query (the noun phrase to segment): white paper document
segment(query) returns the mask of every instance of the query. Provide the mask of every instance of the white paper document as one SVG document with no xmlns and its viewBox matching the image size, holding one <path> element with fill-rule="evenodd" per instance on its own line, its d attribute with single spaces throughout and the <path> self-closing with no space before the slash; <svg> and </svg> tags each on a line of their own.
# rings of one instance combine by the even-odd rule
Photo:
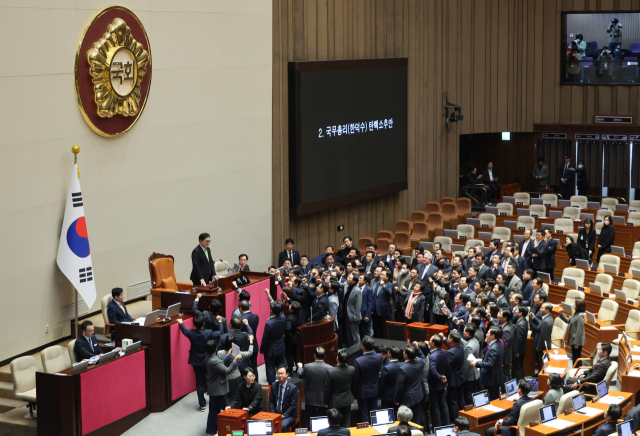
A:
<svg viewBox="0 0 640 436">
<path fill-rule="evenodd" d="M 605 325 L 600 327 L 601 330 L 616 330 L 616 327 L 612 326 L 609 326 Z"/>
<path fill-rule="evenodd" d="M 550 354 L 551 359 L 553 360 L 560 361 L 564 361 L 569 360 L 569 357 L 567 355 L 563 355 L 559 354 L 558 355 L 554 354 Z"/>
<path fill-rule="evenodd" d="M 634 345 L 631 347 L 631 351 L 640 352 L 640 345 Z"/>
<path fill-rule="evenodd" d="M 632 355 L 632 360 L 640 360 L 640 355 Z"/>
<path fill-rule="evenodd" d="M 492 412 L 501 412 L 506 410 L 489 404 L 484 406 L 480 409 L 487 410 L 488 410 Z"/>
<path fill-rule="evenodd" d="M 576 372 L 575 376 L 576 378 L 582 376 L 587 371 L 584 369 L 580 369 Z"/>
<path fill-rule="evenodd" d="M 629 371 L 627 375 L 629 376 L 636 377 L 640 377 L 640 371 L 638 370 L 631 370 L 633 371 Z"/>
<path fill-rule="evenodd" d="M 473 363 L 477 361 L 477 360 L 473 354 L 469 354 L 467 360 L 471 363 Z"/>
<path fill-rule="evenodd" d="M 139 323 L 140 325 L 144 325 L 146 317 L 147 316 L 143 316 L 143 317 L 136 318 L 133 322 L 134 323 Z"/>
<path fill-rule="evenodd" d="M 232 343 L 232 356 L 233 358 L 237 357 L 240 353 L 241 351 L 239 347 L 239 346 L 234 343 Z"/>
<path fill-rule="evenodd" d="M 597 401 L 606 404 L 619 404 L 623 401 L 623 397 L 621 396 L 616 396 L 606 395 Z"/>
<path fill-rule="evenodd" d="M 568 421 L 560 419 L 554 419 L 554 420 L 546 422 L 541 425 L 543 425 L 554 428 L 560 430 L 561 430 L 570 426 L 575 425 L 575 423 Z"/>
<path fill-rule="evenodd" d="M 545 374 L 546 373 L 553 374 L 563 374 L 566 370 L 566 368 L 563 368 L 553 367 L 550 366 L 544 369 Z"/>
<path fill-rule="evenodd" d="M 385 434 L 388 433 L 388 429 L 389 427 L 385 425 L 379 425 L 377 426 L 373 426 L 373 428 L 381 434 Z"/>
<path fill-rule="evenodd" d="M 587 415 L 585 416 L 594 417 L 604 413 L 604 411 L 599 409 L 587 407 L 583 407 L 578 411 L 576 411 L 577 413 Z"/>
</svg>

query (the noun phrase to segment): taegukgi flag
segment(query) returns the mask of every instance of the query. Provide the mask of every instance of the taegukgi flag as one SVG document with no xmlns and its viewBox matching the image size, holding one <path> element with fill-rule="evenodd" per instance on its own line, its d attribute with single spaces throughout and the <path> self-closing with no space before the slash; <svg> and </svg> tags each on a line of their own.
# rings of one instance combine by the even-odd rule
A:
<svg viewBox="0 0 640 436">
<path fill-rule="evenodd" d="M 97 297 L 87 229 L 78 172 L 77 164 L 75 164 L 70 182 L 60 240 L 57 256 L 57 265 L 78 291 L 90 309 Z"/>
</svg>

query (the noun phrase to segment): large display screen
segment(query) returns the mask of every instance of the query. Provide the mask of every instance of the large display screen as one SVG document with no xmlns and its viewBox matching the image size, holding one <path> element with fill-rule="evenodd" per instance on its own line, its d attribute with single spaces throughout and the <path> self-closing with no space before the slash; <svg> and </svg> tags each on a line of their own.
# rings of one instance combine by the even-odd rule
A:
<svg viewBox="0 0 640 436">
<path fill-rule="evenodd" d="M 407 58 L 363 60 L 299 62 L 289 63 L 289 139 L 290 207 L 298 216 L 407 189 Z"/>
<path fill-rule="evenodd" d="M 640 85 L 640 72 L 638 62 L 640 55 L 640 13 L 620 12 L 599 12 L 597 13 L 564 13 L 562 23 L 561 72 L 561 80 L 562 84 L 585 85 Z"/>
</svg>

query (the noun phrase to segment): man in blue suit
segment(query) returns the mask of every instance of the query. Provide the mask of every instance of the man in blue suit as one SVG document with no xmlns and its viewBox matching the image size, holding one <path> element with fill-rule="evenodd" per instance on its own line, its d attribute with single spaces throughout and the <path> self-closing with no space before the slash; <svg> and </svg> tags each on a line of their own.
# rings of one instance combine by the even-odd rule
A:
<svg viewBox="0 0 640 436">
<path fill-rule="evenodd" d="M 456 330 L 449 332 L 448 341 L 449 348 L 447 352 L 448 362 L 450 370 L 450 377 L 448 381 L 448 395 L 450 403 L 449 412 L 451 422 L 458 417 L 458 411 L 463 410 L 466 405 L 464 393 L 465 373 L 464 374 L 465 350 L 461 343 L 461 338 L 460 333 Z"/>
<path fill-rule="evenodd" d="M 188 362 L 193 368 L 196 378 L 196 387 L 200 410 L 202 412 L 206 411 L 206 402 L 204 395 L 207 388 L 207 372 L 205 359 L 207 355 L 206 348 L 206 344 L 208 340 L 218 340 L 223 331 L 222 325 L 220 322 L 218 331 L 206 330 L 204 328 L 205 323 L 203 317 L 195 317 L 194 324 L 195 329 L 188 330 L 184 327 L 182 319 L 178 319 L 181 331 L 189 340 L 191 345 Z"/>
<path fill-rule="evenodd" d="M 520 379 L 518 383 L 517 391 L 520 397 L 513 405 L 507 419 L 499 419 L 494 426 L 487 429 L 484 436 L 494 436 L 497 434 L 504 436 L 517 436 L 518 430 L 506 426 L 517 426 L 522 406 L 534 400 L 535 399 L 528 396 L 531 389 L 530 383 L 524 379 Z"/>
<path fill-rule="evenodd" d="M 320 285 L 316 287 L 316 296 L 312 304 L 311 309 L 311 313 L 312 321 L 317 321 L 323 319 L 326 315 L 330 314 L 328 292 L 331 286 L 325 282 Z"/>
<path fill-rule="evenodd" d="M 423 400 L 427 393 L 423 382 L 422 375 L 425 365 L 425 359 L 419 348 L 417 342 L 413 342 L 413 345 L 407 346 L 404 351 L 404 356 L 405 362 L 399 367 L 394 397 L 396 406 L 403 405 L 409 407 L 413 413 L 413 422 L 422 425 L 426 425 L 423 414 Z"/>
<path fill-rule="evenodd" d="M 379 280 L 375 281 L 373 286 L 374 304 L 373 319 L 374 337 L 387 339 L 386 325 L 386 321 L 390 319 L 392 312 L 392 306 L 393 284 L 390 278 L 390 274 L 388 270 L 384 270 L 380 273 Z"/>
<path fill-rule="evenodd" d="M 498 249 L 499 243 L 500 245 L 500 240 L 498 239 L 494 239 L 489 242 L 489 251 L 483 256 L 484 258 L 484 262 L 487 267 L 491 267 L 493 263 L 493 256 L 498 255 L 501 259 L 502 255 Z"/>
<path fill-rule="evenodd" d="M 360 326 L 359 324 L 360 337 L 369 336 L 373 335 L 372 320 L 374 304 L 373 291 L 371 287 L 367 283 L 367 276 L 364 274 L 360 274 L 358 285 L 362 292 L 361 317 Z"/>
<path fill-rule="evenodd" d="M 94 327 L 92 322 L 86 319 L 81 325 L 83 335 L 76 340 L 74 348 L 78 360 L 88 359 L 94 356 L 97 356 L 103 354 L 97 340 L 94 335 Z"/>
<path fill-rule="evenodd" d="M 557 247 L 557 242 L 552 236 L 551 232 L 549 228 L 544 228 L 545 232 L 544 239 L 547 244 L 546 257 L 545 256 L 546 271 L 550 276 L 551 280 L 554 280 L 554 269 L 556 265 L 556 258 L 555 258 Z"/>
<path fill-rule="evenodd" d="M 238 306 L 241 314 L 240 320 L 248 319 L 247 320 L 252 330 L 254 335 L 256 335 L 258 330 L 259 320 L 259 316 L 251 312 L 251 308 L 248 301 L 241 301 Z M 254 370 L 256 375 L 258 373 L 257 364 L 257 359 L 259 351 L 259 346 L 256 339 L 254 342 L 254 346 L 253 353 L 250 359 L 251 361 L 251 366 Z"/>
<path fill-rule="evenodd" d="M 277 381 L 271 383 L 271 392 L 269 400 L 269 411 L 272 413 L 278 413 L 282 415 L 282 428 L 284 432 L 288 431 L 289 427 L 294 424 L 297 418 L 299 396 L 297 387 L 292 383 L 288 379 L 289 374 L 285 364 L 277 368 Z"/>
<path fill-rule="evenodd" d="M 402 364 L 399 360 L 402 354 L 401 350 L 397 346 L 392 346 L 389 351 L 391 356 L 388 363 L 382 368 L 379 384 L 379 395 L 381 399 L 381 408 L 385 409 L 394 408 L 394 412 L 397 416 L 398 405 L 395 404 L 394 397 L 396 387 L 396 383 L 399 369 Z"/>
<path fill-rule="evenodd" d="M 546 260 L 547 244 L 543 238 L 544 232 L 543 228 L 536 231 L 536 239 L 532 248 L 531 247 L 532 255 L 532 260 L 531 265 L 535 276 L 537 276 L 537 271 L 546 272 Z"/>
<path fill-rule="evenodd" d="M 488 390 L 490 401 L 499 398 L 499 386 L 503 384 L 503 347 L 499 340 L 502 336 L 502 329 L 498 326 L 493 326 L 487 331 L 486 338 L 486 342 L 490 345 L 482 360 L 470 363 L 472 367 L 480 368 L 480 378 L 482 385 Z"/>
<path fill-rule="evenodd" d="M 110 323 L 114 323 L 131 322 L 133 321 L 132 317 L 129 315 L 124 302 L 124 293 L 122 288 L 112 288 L 112 300 L 107 307 L 107 312 Z"/>
<path fill-rule="evenodd" d="M 418 266 L 418 279 L 424 283 L 428 283 L 428 279 L 432 277 L 436 274 L 439 268 L 432 263 L 432 254 L 429 252 L 425 252 L 423 256 L 423 260 L 422 264 Z"/>
<path fill-rule="evenodd" d="M 282 365 L 286 366 L 284 334 L 285 333 L 286 319 L 281 313 L 282 307 L 279 302 L 274 301 L 270 305 L 270 317 L 266 322 L 260 346 L 260 353 L 264 354 L 266 374 L 269 385 L 275 382 L 276 376 L 276 368 Z"/>
<path fill-rule="evenodd" d="M 444 426 L 449 424 L 449 413 L 444 391 L 449 378 L 450 373 L 447 352 L 441 349 L 442 343 L 442 338 L 438 335 L 433 335 L 429 341 L 429 345 L 432 350 L 429 357 L 429 370 L 428 379 L 429 391 L 431 399 L 432 414 L 431 412 L 432 422 L 434 427 Z"/>
<path fill-rule="evenodd" d="M 573 163 L 571 163 L 571 157 L 568 155 L 564 155 L 564 163 L 561 164 L 558 169 L 558 174 L 559 192 L 564 200 L 569 200 L 575 191 L 574 185 L 575 167 Z"/>
<path fill-rule="evenodd" d="M 382 355 L 374 351 L 374 340 L 369 336 L 365 336 L 362 340 L 363 355 L 355 359 L 354 364 L 355 372 L 352 381 L 352 392 L 358 403 L 359 411 L 359 422 L 370 422 L 370 411 L 376 409 L 379 390 L 379 386 L 378 379 L 383 359 Z"/>
</svg>

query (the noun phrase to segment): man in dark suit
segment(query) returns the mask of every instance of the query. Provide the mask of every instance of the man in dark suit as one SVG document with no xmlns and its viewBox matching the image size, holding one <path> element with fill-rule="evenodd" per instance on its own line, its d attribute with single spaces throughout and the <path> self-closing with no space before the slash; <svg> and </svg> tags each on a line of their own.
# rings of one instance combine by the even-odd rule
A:
<svg viewBox="0 0 640 436">
<path fill-rule="evenodd" d="M 212 281 L 212 279 L 215 275 L 215 270 L 214 263 L 209 245 L 211 241 L 209 233 L 203 233 L 199 235 L 199 244 L 192 252 L 191 258 L 192 260 L 192 270 L 190 278 L 194 286 L 204 286 Z"/>
<path fill-rule="evenodd" d="M 396 387 L 396 383 L 399 369 L 402 364 L 399 360 L 402 354 L 401 350 L 397 346 L 392 346 L 389 351 L 390 353 L 390 358 L 388 363 L 382 368 L 379 384 L 379 395 L 381 399 L 381 408 L 385 409 L 392 408 L 394 409 L 394 413 L 397 414 L 398 407 L 395 403 L 394 398 Z"/>
<path fill-rule="evenodd" d="M 258 330 L 259 322 L 259 316 L 251 312 L 251 308 L 248 301 L 242 300 L 239 304 L 239 308 L 241 315 L 240 317 L 241 321 L 247 320 L 250 327 L 254 335 L 256 335 Z M 257 359 L 259 351 L 259 346 L 256 339 L 254 342 L 254 346 L 253 353 L 251 357 L 251 366 L 253 369 L 255 374 L 258 374 L 257 363 Z"/>
<path fill-rule="evenodd" d="M 491 274 L 490 269 L 484 262 L 484 257 L 481 253 L 477 253 L 475 258 L 476 262 L 475 269 L 476 267 L 477 273 L 475 279 L 482 279 L 487 280 L 485 279 L 491 278 Z"/>
<path fill-rule="evenodd" d="M 377 337 L 386 339 L 387 335 L 386 326 L 386 321 L 391 319 L 392 310 L 393 310 L 392 304 L 393 286 L 388 270 L 383 270 L 380 274 L 379 279 L 374 281 L 373 290 L 374 301 L 373 322 L 374 336 Z"/>
<path fill-rule="evenodd" d="M 281 314 L 282 310 L 280 303 L 275 301 L 270 304 L 270 316 L 265 325 L 260 346 L 260 353 L 264 354 L 267 380 L 271 385 L 275 380 L 277 367 L 282 365 L 286 366 L 284 337 L 286 322 L 286 318 Z"/>
<path fill-rule="evenodd" d="M 531 320 L 530 321 L 532 336 L 535 343 L 536 355 L 536 359 L 538 366 L 538 371 L 542 370 L 543 360 L 543 355 L 546 349 L 551 349 L 551 334 L 553 327 L 554 320 L 551 314 L 553 307 L 551 303 L 546 302 L 540 306 L 540 318 L 530 315 Z"/>
<path fill-rule="evenodd" d="M 564 162 L 559 166 L 558 171 L 559 194 L 561 194 L 562 198 L 568 201 L 575 191 L 574 185 L 575 181 L 574 177 L 575 175 L 575 166 L 571 161 L 571 157 L 568 155 L 564 155 Z"/>
<path fill-rule="evenodd" d="M 502 255 L 498 249 L 500 243 L 500 239 L 494 239 L 489 242 L 489 247 L 488 245 L 489 250 L 484 256 L 484 262 L 487 267 L 491 267 L 493 264 L 493 256 L 498 255 L 499 259 L 500 257 L 501 259 Z"/>
<path fill-rule="evenodd" d="M 486 169 L 484 170 L 482 180 L 485 185 L 488 186 L 489 193 L 488 194 L 489 198 L 493 198 L 496 192 L 499 192 L 501 185 L 498 181 L 498 179 L 493 172 L 493 163 L 489 162 Z"/>
<path fill-rule="evenodd" d="M 373 291 L 367 282 L 367 276 L 364 274 L 360 274 L 358 280 L 358 285 L 362 291 L 361 320 L 359 326 L 360 337 L 369 336 L 373 335 L 372 318 L 373 314 L 374 302 Z"/>
<path fill-rule="evenodd" d="M 133 320 L 129 314 L 126 308 L 124 301 L 124 293 L 122 288 L 112 288 L 112 300 L 107 307 L 108 316 L 110 323 L 132 322 Z"/>
<path fill-rule="evenodd" d="M 201 316 L 205 322 L 205 329 L 212 330 L 218 330 L 220 323 L 223 327 L 223 333 L 228 333 L 226 318 L 220 316 L 219 313 L 222 307 L 221 301 L 215 298 L 211 301 L 209 310 L 200 311 L 198 307 L 202 294 L 198 293 L 196 298 L 193 303 L 192 310 L 194 313 L 195 317 Z"/>
<path fill-rule="evenodd" d="M 395 387 L 394 399 L 396 406 L 403 405 L 409 407 L 413 413 L 413 422 L 420 425 L 426 425 L 423 413 L 423 400 L 427 394 L 422 377 L 422 375 L 425 365 L 425 357 L 418 347 L 418 343 L 414 342 L 412 346 L 407 346 L 404 351 L 404 362 L 398 370 L 396 386 Z"/>
<path fill-rule="evenodd" d="M 523 277 L 523 273 L 528 267 L 528 262 L 526 258 L 520 254 L 520 247 L 514 243 L 512 250 L 513 254 L 513 260 L 516 264 L 516 268 L 515 275 L 519 277 L 522 281 Z"/>
<path fill-rule="evenodd" d="M 510 322 L 512 318 L 512 311 L 508 308 L 504 308 L 498 312 L 497 318 L 503 330 L 502 340 L 504 344 L 503 361 L 503 370 L 504 380 L 511 380 L 510 373 L 511 375 L 510 366 L 512 359 L 514 344 L 514 325 Z"/>
<path fill-rule="evenodd" d="M 298 369 L 297 373 L 300 379 L 305 379 L 304 397 L 305 403 L 305 412 L 304 423 L 305 427 L 310 428 L 310 418 L 325 415 L 327 411 L 324 405 L 325 390 L 329 371 L 332 367 L 323 361 L 326 354 L 324 347 L 318 346 L 314 351 L 315 361 L 304 365 L 300 362 L 297 363 Z"/>
<path fill-rule="evenodd" d="M 277 368 L 277 380 L 271 383 L 271 392 L 269 400 L 269 412 L 274 413 L 282 414 L 282 428 L 284 432 L 288 431 L 289 427 L 294 424 L 297 418 L 299 396 L 297 387 L 292 383 L 288 379 L 289 374 L 285 364 Z"/>
<path fill-rule="evenodd" d="M 471 366 L 480 368 L 480 379 L 482 384 L 488 390 L 490 401 L 499 398 L 499 388 L 503 383 L 503 372 L 502 368 L 503 358 L 503 348 L 499 340 L 502 336 L 502 329 L 497 326 L 493 326 L 487 332 L 486 337 L 486 341 L 489 345 L 488 349 L 484 356 L 482 361 L 471 362 Z"/>
<path fill-rule="evenodd" d="M 359 422 L 370 422 L 370 411 L 376 409 L 379 389 L 378 384 L 379 373 L 382 365 L 383 357 L 374 351 L 374 341 L 370 336 L 365 336 L 362 340 L 363 355 L 355 359 L 354 364 L 355 372 L 352 381 L 352 391 L 355 398 L 357 399 L 359 408 Z"/>
<path fill-rule="evenodd" d="M 622 409 L 619 405 L 611 404 L 607 410 L 604 415 L 605 419 L 604 423 L 600 425 L 594 434 L 594 436 L 607 436 L 617 432 L 617 424 L 618 420 L 622 417 Z"/>
<path fill-rule="evenodd" d="M 513 405 L 507 419 L 499 419 L 494 426 L 487 429 L 485 433 L 486 436 L 494 436 L 497 434 L 504 436 L 518 436 L 518 430 L 506 426 L 517 426 L 522 406 L 534 400 L 534 399 L 528 396 L 531 389 L 530 383 L 524 379 L 520 379 L 518 383 L 517 391 L 520 397 Z"/>
<path fill-rule="evenodd" d="M 221 335 L 221 343 L 224 343 L 226 336 L 231 337 L 232 342 L 236 344 L 240 349 L 240 351 L 248 351 L 251 344 L 249 337 L 255 335 L 255 333 L 248 324 L 248 320 L 244 321 L 237 317 L 233 317 L 230 323 L 228 332 Z M 242 359 L 238 366 L 239 372 L 251 366 L 251 359 Z M 254 344 L 253 354 L 257 353 L 255 345 Z M 245 327 L 245 331 L 241 330 Z"/>
<path fill-rule="evenodd" d="M 244 254 L 240 254 L 239 257 L 239 261 L 240 271 L 250 271 L 250 268 L 248 264 L 248 255 Z"/>
<path fill-rule="evenodd" d="M 545 256 L 546 271 L 550 276 L 551 280 L 554 280 L 554 269 L 556 265 L 556 258 L 555 258 L 557 247 L 557 241 L 553 238 L 549 228 L 545 228 L 545 242 L 547 243 L 546 258 Z"/>
<path fill-rule="evenodd" d="M 206 344 L 208 340 L 218 340 L 222 332 L 222 328 L 221 324 L 218 331 L 204 330 L 204 319 L 200 317 L 196 317 L 193 322 L 195 328 L 190 330 L 184 327 L 182 318 L 178 320 L 182 334 L 188 338 L 191 344 L 189 355 L 188 364 L 192 365 L 196 379 L 196 387 L 200 411 L 206 411 L 206 402 L 204 395 L 207 388 L 207 372 L 205 359 L 207 355 L 206 348 Z"/>
<path fill-rule="evenodd" d="M 76 340 L 74 348 L 78 361 L 85 359 L 88 359 L 94 356 L 102 355 L 102 351 L 94 334 L 94 327 L 92 321 L 86 320 L 81 325 L 83 335 Z"/>
<path fill-rule="evenodd" d="M 279 253 L 278 263 L 278 267 L 283 267 L 285 259 L 289 259 L 291 263 L 291 266 L 300 265 L 300 254 L 294 250 L 294 240 L 288 237 L 285 242 L 286 249 Z"/>
<path fill-rule="evenodd" d="M 328 419 L 330 426 L 327 428 L 320 430 L 317 434 L 317 436 L 350 436 L 351 434 L 349 429 L 341 426 L 342 414 L 338 409 L 332 408 L 327 411 L 326 415 Z"/>
<path fill-rule="evenodd" d="M 450 376 L 447 389 L 450 402 L 449 407 L 449 413 L 451 422 L 457 418 L 459 410 L 463 410 L 466 405 L 464 393 L 465 374 L 464 372 L 465 350 L 461 343 L 461 338 L 460 333 L 456 330 L 449 332 L 448 341 L 449 348 L 447 352 L 448 362 L 450 370 Z"/>
<path fill-rule="evenodd" d="M 522 257 L 526 260 L 528 265 L 531 265 L 531 261 L 533 252 L 532 253 L 532 248 L 534 244 L 531 238 L 531 229 L 524 229 L 524 236 L 523 240 L 519 244 L 519 252 Z"/>
<path fill-rule="evenodd" d="M 338 350 L 337 365 L 329 370 L 325 389 L 324 402 L 325 406 L 334 408 L 340 411 L 342 415 L 341 426 L 346 427 L 350 426 L 351 408 L 353 398 L 351 390 L 352 386 L 352 382 L 355 372 L 355 368 L 347 364 L 349 356 L 347 349 Z"/>
<path fill-rule="evenodd" d="M 425 252 L 423 258 L 422 264 L 418 266 L 418 279 L 424 283 L 428 283 L 428 279 L 433 277 L 438 271 L 438 267 L 432 264 L 432 254 L 428 252 Z"/>
<path fill-rule="evenodd" d="M 584 383 L 592 383 L 596 384 L 603 381 L 611 364 L 610 355 L 612 347 L 609 343 L 603 343 L 597 348 L 598 360 L 595 365 L 583 375 L 579 377 L 569 377 L 566 382 L 565 387 L 565 392 L 572 390 L 578 389 L 579 386 Z M 591 386 L 586 386 L 587 393 L 595 392 L 595 389 Z"/>
<path fill-rule="evenodd" d="M 515 324 L 513 340 L 512 354 L 513 358 L 513 377 L 519 380 L 525 378 L 523 363 L 527 350 L 526 341 L 527 343 L 528 332 L 529 326 L 526 318 L 528 314 L 528 309 L 524 306 L 519 306 L 515 311 L 517 320 Z"/>
<path fill-rule="evenodd" d="M 534 276 L 537 276 L 537 271 L 546 272 L 546 262 L 547 244 L 544 239 L 544 230 L 539 228 L 536 232 L 536 239 L 531 249 L 532 254 L 532 258 L 531 265 L 534 272 Z"/>
<path fill-rule="evenodd" d="M 429 368 L 428 379 L 429 392 L 431 396 L 431 405 L 432 411 L 431 416 L 432 422 L 434 427 L 448 425 L 450 420 L 448 408 L 444 393 L 446 385 L 450 376 L 450 370 L 447 353 L 441 349 L 442 343 L 442 338 L 438 335 L 433 335 L 429 341 L 429 345 L 432 350 L 429 357 Z"/>
<path fill-rule="evenodd" d="M 453 421 L 454 426 L 454 431 L 457 436 L 480 436 L 479 434 L 475 433 L 469 431 L 470 424 L 467 418 L 460 416 Z"/>
<path fill-rule="evenodd" d="M 523 277 L 521 293 L 523 299 L 523 303 L 525 306 L 529 305 L 533 295 L 533 279 L 532 281 L 533 273 L 533 269 L 527 268 L 523 273 Z"/>
<path fill-rule="evenodd" d="M 323 286 L 317 286 L 316 291 L 316 297 L 313 301 L 311 308 L 312 320 L 316 321 L 324 318 L 328 314 L 330 314 L 329 305 L 329 299 L 327 294 L 330 286 L 327 282 L 320 284 Z"/>
</svg>

